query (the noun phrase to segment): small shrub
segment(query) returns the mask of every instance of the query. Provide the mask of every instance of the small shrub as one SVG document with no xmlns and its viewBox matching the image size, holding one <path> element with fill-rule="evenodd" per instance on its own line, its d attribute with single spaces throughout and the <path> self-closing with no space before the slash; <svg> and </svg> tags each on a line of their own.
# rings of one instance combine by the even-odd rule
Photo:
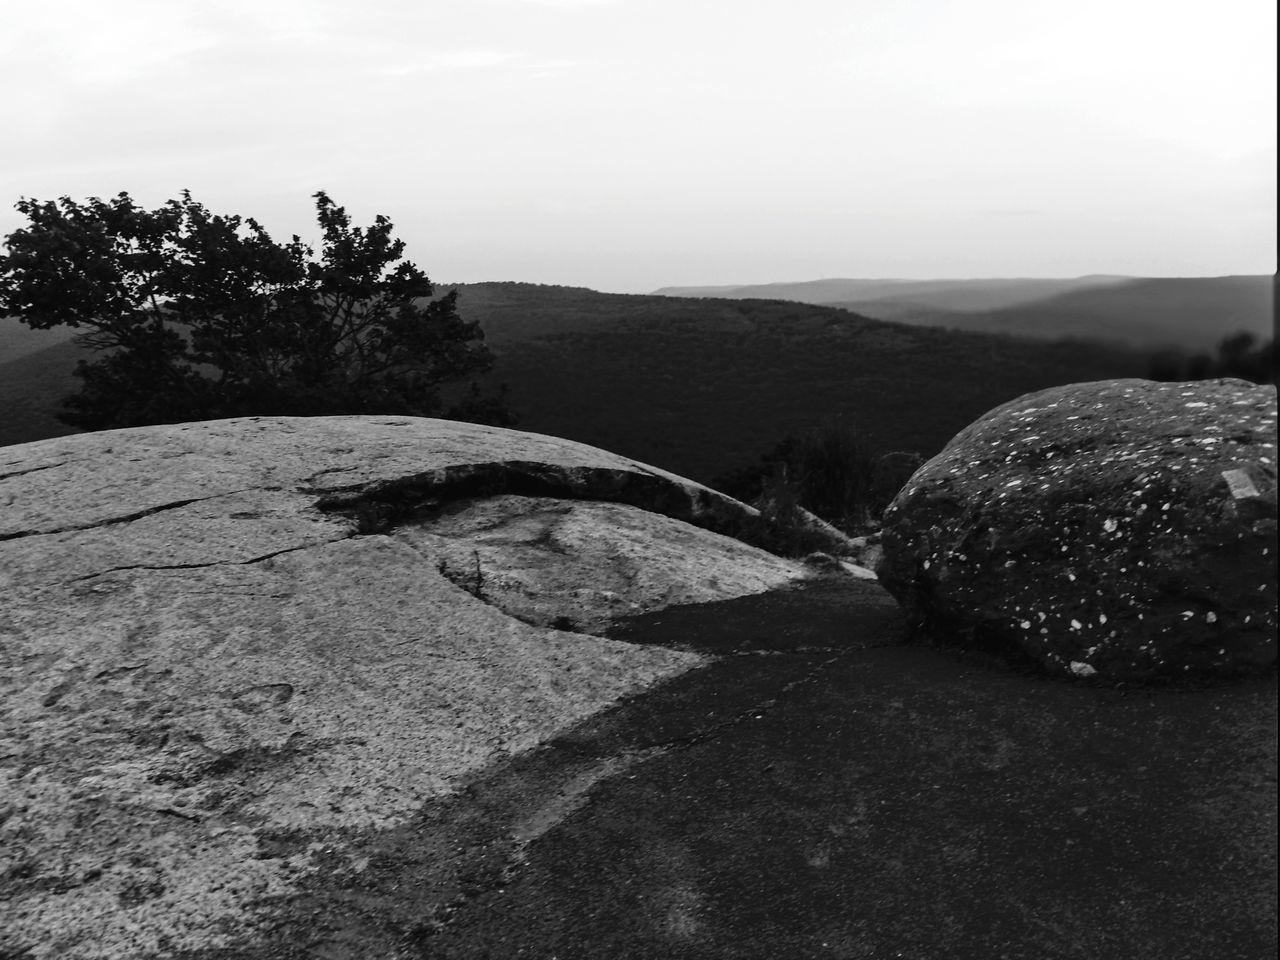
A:
<svg viewBox="0 0 1280 960">
<path fill-rule="evenodd" d="M 713 486 L 761 509 L 773 522 L 795 528 L 800 506 L 846 533 L 854 535 L 878 528 L 879 516 L 924 459 L 913 451 L 879 452 L 858 430 L 841 420 L 831 420 L 802 437 L 786 437 L 756 465 L 725 474 L 713 482 Z M 806 539 L 797 531 L 796 540 Z"/>
</svg>

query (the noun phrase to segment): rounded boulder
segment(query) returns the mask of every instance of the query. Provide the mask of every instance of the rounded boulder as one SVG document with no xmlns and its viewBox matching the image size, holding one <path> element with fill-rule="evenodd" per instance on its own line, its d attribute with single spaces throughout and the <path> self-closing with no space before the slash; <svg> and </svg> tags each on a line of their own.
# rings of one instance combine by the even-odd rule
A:
<svg viewBox="0 0 1280 960">
<path fill-rule="evenodd" d="M 1276 388 L 1232 379 L 1169 384 L 1130 379 L 1058 386 L 1004 404 L 970 426 L 915 474 L 886 511 L 877 574 L 917 628 L 936 637 L 987 650 L 1019 651 L 1054 673 L 1119 680 L 1226 675 L 1275 665 L 1277 598 Z"/>
</svg>

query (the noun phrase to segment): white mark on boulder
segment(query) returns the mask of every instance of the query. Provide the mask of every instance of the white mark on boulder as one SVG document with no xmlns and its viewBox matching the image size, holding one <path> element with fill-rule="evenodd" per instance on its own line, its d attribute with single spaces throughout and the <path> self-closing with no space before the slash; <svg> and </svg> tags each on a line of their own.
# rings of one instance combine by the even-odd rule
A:
<svg viewBox="0 0 1280 960">
<path fill-rule="evenodd" d="M 1259 493 L 1247 471 L 1240 469 L 1222 471 L 1222 476 L 1227 483 L 1232 496 L 1237 499 L 1241 499 L 1258 496 Z"/>
</svg>

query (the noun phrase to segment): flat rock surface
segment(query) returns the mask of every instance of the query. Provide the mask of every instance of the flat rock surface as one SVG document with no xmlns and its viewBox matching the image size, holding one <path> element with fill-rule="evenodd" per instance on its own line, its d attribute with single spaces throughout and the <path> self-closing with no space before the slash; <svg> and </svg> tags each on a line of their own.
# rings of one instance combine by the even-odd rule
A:
<svg viewBox="0 0 1280 960">
<path fill-rule="evenodd" d="M 685 521 L 714 522 L 748 508 L 678 477 L 571 441 L 444 421 L 352 417 L 229 421 L 96 433 L 0 449 L 0 904 L 0 949 L 34 957 L 142 957 L 233 946 L 260 936 L 266 916 L 342 848 L 339 832 L 393 828 L 497 758 L 529 749 L 592 713 L 705 662 L 699 653 L 629 644 L 577 630 L 616 612 L 659 609 L 673 599 L 717 599 L 768 589 L 802 576 L 803 568 Z M 500 600 L 503 569 L 520 576 L 525 595 L 562 591 L 570 580 L 590 587 L 548 613 Z M 475 497 L 504 505 L 507 540 L 497 543 L 492 523 L 459 527 Z M 555 538 L 592 543 L 593 582 Z M 271 856 L 268 836 L 306 838 L 286 856 Z M 455 560 L 482 556 L 481 581 L 471 581 Z M 509 535 L 527 507 L 527 537 Z M 507 488 L 573 498 L 507 496 Z M 437 520 L 446 536 L 426 533 Z"/>
</svg>

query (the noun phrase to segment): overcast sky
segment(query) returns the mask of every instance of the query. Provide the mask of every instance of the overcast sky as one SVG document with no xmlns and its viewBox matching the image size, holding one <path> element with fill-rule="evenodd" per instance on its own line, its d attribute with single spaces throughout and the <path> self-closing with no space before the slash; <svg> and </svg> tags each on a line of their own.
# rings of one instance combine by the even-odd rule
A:
<svg viewBox="0 0 1280 960">
<path fill-rule="evenodd" d="M 279 239 L 314 234 L 313 191 L 323 188 L 361 223 L 388 214 L 413 258 L 436 281 L 521 280 L 636 293 L 671 284 L 738 283 L 842 277 L 958 277 L 1271 273 L 1276 269 L 1276 3 L 1268 0 L 365 0 L 0 0 L 0 130 L 0 233 L 19 227 L 16 199 L 131 195 L 151 207 L 187 189 L 216 212 L 254 216 Z"/>
</svg>

